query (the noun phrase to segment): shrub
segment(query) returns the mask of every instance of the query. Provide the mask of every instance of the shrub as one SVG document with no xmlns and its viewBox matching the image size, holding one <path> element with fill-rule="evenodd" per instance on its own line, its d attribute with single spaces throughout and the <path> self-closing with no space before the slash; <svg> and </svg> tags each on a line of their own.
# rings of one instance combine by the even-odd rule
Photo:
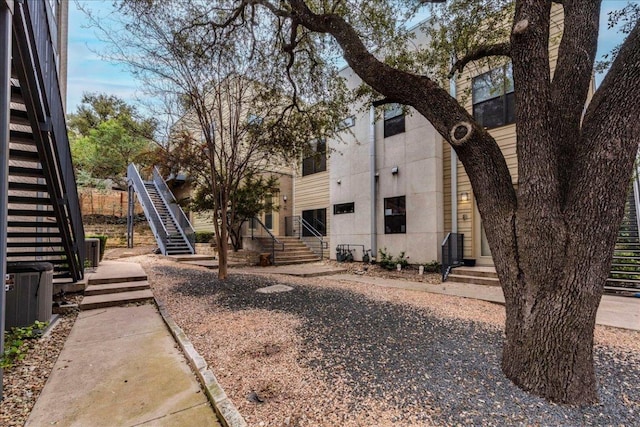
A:
<svg viewBox="0 0 640 427">
<path fill-rule="evenodd" d="M 198 243 L 211 243 L 214 237 L 214 233 L 213 232 L 205 231 L 200 231 L 195 233 L 195 242 Z"/>
<path fill-rule="evenodd" d="M 102 261 L 106 249 L 106 245 L 108 237 L 107 235 L 87 235 L 86 238 L 96 238 L 100 240 L 100 261 Z"/>
<path fill-rule="evenodd" d="M 424 270 L 425 272 L 434 273 L 439 273 L 441 270 L 441 264 L 437 261 L 434 260 L 429 263 L 424 264 Z"/>
<path fill-rule="evenodd" d="M 397 268 L 397 264 L 400 264 L 403 269 L 409 265 L 408 258 L 409 257 L 405 257 L 405 251 L 401 252 L 398 256 L 394 258 L 392 254 L 386 252 L 386 248 L 379 250 L 380 256 L 380 260 L 378 260 L 378 264 L 383 268 L 387 270 L 394 270 Z"/>
<path fill-rule="evenodd" d="M 4 353 L 0 361 L 0 368 L 7 368 L 12 367 L 15 361 L 21 360 L 25 357 L 25 353 L 22 348 L 25 343 L 25 340 L 37 338 L 41 336 L 48 323 L 37 321 L 34 324 L 26 327 L 12 327 L 11 330 L 5 333 L 5 344 Z"/>
</svg>

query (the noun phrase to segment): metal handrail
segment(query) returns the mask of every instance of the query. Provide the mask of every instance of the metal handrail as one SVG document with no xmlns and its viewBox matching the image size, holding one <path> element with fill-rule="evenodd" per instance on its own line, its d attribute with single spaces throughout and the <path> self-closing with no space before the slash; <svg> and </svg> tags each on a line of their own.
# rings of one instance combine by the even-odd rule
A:
<svg viewBox="0 0 640 427">
<path fill-rule="evenodd" d="M 142 206 L 149 223 L 151 229 L 155 237 L 162 254 L 166 256 L 167 250 L 166 248 L 169 234 L 153 202 L 135 165 L 134 164 L 130 164 L 127 169 L 127 180 L 130 186 L 132 186 L 136 193 Z"/>
<path fill-rule="evenodd" d="M 43 165 L 52 179 L 47 181 L 52 191 L 50 195 L 56 204 L 59 212 L 58 225 L 71 256 L 67 256 L 70 272 L 74 280 L 80 280 L 83 276 L 83 268 L 85 256 L 84 231 L 76 182 L 66 127 L 65 116 L 58 76 L 54 40 L 57 39 L 55 24 L 52 20 L 53 14 L 48 1 L 31 1 L 27 2 L 16 2 L 16 10 L 14 16 L 15 27 L 23 61 L 30 67 L 24 71 L 30 97 L 37 124 L 33 131 L 40 133 L 39 139 L 43 144 Z"/>
<path fill-rule="evenodd" d="M 191 252 L 195 254 L 195 232 L 192 225 L 179 205 L 173 194 L 160 174 L 156 166 L 153 170 L 153 181 L 158 191 L 165 202 L 174 221 L 178 226 L 179 231 L 184 239 L 188 244 Z"/>
<path fill-rule="evenodd" d="M 307 221 L 303 218 L 299 216 L 295 216 L 294 220 L 298 221 L 301 227 L 298 228 L 303 228 L 310 232 L 313 236 L 305 236 L 300 229 L 300 238 L 305 237 L 312 237 L 318 240 L 320 244 L 320 256 L 321 260 L 323 259 L 324 249 L 328 249 L 328 242 L 324 241 L 322 233 L 321 233 L 316 229 Z"/>
<path fill-rule="evenodd" d="M 283 251 L 285 246 L 284 243 L 277 239 L 273 234 L 262 222 L 259 218 L 255 217 L 250 221 L 252 221 L 251 232 L 251 239 L 253 240 L 255 239 L 254 235 L 255 225 L 256 223 L 260 225 L 263 230 L 267 232 L 267 233 L 271 239 L 271 250 L 272 262 L 274 266 L 276 264 L 275 253 L 275 249 L 276 243 L 280 244 L 280 250 Z"/>
<path fill-rule="evenodd" d="M 464 247 L 463 243 L 464 235 L 459 233 L 453 233 L 449 232 L 443 241 L 441 246 L 442 254 L 442 282 L 446 281 L 452 268 L 462 265 L 463 261 L 463 251 Z"/>
</svg>

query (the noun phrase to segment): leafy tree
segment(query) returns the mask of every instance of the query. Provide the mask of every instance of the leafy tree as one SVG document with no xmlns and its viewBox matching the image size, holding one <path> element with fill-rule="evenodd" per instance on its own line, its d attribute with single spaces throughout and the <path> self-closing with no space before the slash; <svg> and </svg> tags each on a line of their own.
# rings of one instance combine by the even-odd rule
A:
<svg viewBox="0 0 640 427">
<path fill-rule="evenodd" d="M 134 107 L 130 106 L 117 97 L 100 94 L 85 94 L 76 114 L 70 114 L 68 122 L 69 126 L 72 154 L 76 165 L 87 177 L 91 177 L 84 182 L 93 182 L 97 179 L 111 179 L 121 186 L 126 186 L 124 178 L 128 164 L 132 162 L 140 162 L 144 165 L 148 165 L 147 159 L 152 147 L 153 134 L 157 126 L 155 120 L 140 117 Z"/>
<path fill-rule="evenodd" d="M 597 43 L 601 0 L 557 0 L 564 12 L 564 27 L 554 74 L 551 73 L 549 50 L 551 0 L 514 0 L 512 10 L 505 12 L 509 32 L 499 41 L 474 17 L 483 10 L 494 11 L 505 2 L 490 0 L 451 0 L 433 10 L 436 16 L 456 17 L 462 25 L 471 24 L 471 30 L 448 34 L 448 18 L 440 28 L 457 48 L 442 55 L 448 60 L 454 54 L 453 72 L 461 70 L 471 61 L 498 55 L 511 59 L 515 89 L 519 186 L 515 189 L 504 157 L 495 139 L 447 92 L 436 71 L 426 67 L 430 54 L 440 46 L 424 46 L 424 57 L 398 54 L 385 58 L 384 52 L 395 52 L 407 36 L 401 23 L 424 1 L 376 0 L 359 1 L 271 0 L 245 0 L 234 2 L 204 1 L 215 16 L 192 13 L 190 24 L 182 21 L 181 26 L 210 32 L 202 39 L 213 40 L 221 27 L 235 33 L 249 32 L 249 39 L 259 41 L 276 37 L 290 59 L 281 69 L 296 89 L 316 83 L 304 73 L 317 71 L 318 66 L 328 64 L 322 55 L 334 48 L 340 51 L 350 68 L 384 100 L 408 105 L 424 116 L 454 149 L 470 179 L 506 301 L 506 324 L 502 368 L 507 377 L 524 389 L 557 402 L 580 404 L 598 401 L 593 360 L 593 335 L 596 313 L 608 274 L 640 134 L 640 26 L 637 19 L 629 25 L 629 32 L 600 87 L 588 101 Z M 143 15 L 148 7 L 168 7 L 174 2 L 132 2 Z"/>
<path fill-rule="evenodd" d="M 215 235 L 219 256 L 218 278 L 227 278 L 227 257 L 230 231 L 243 219 L 236 211 L 236 197 L 241 193 L 242 183 L 268 169 L 276 169 L 307 150 L 311 139 L 330 136 L 345 113 L 344 104 L 333 93 L 340 93 L 341 82 L 322 59 L 312 54 L 319 48 L 310 44 L 309 58 L 315 65 L 310 73 L 292 66 L 285 75 L 279 71 L 286 67 L 289 59 L 281 50 L 281 39 L 276 35 L 269 36 L 267 21 L 255 20 L 254 28 L 230 27 L 211 28 L 208 23 L 221 17 L 220 11 L 206 2 L 120 2 L 120 22 L 114 25 L 124 27 L 128 31 L 111 31 L 107 20 L 87 12 L 113 50 L 106 54 L 111 58 L 128 64 L 141 80 L 149 94 L 160 99 L 158 117 L 166 118 L 171 128 L 161 155 L 169 162 L 165 168 L 174 172 L 186 171 L 197 186 L 207 190 L 213 209 L 228 218 L 229 227 L 221 221 L 214 221 Z M 302 88 L 292 86 L 290 82 L 303 75 L 309 84 Z M 258 27 L 265 37 L 257 38 L 251 35 Z"/>
<path fill-rule="evenodd" d="M 273 202 L 272 197 L 278 190 L 278 180 L 274 175 L 267 177 L 250 174 L 246 177 L 239 187 L 230 197 L 229 208 L 225 215 L 227 228 L 234 252 L 242 248 L 242 239 L 241 230 L 244 223 L 264 213 L 278 208 Z M 195 212 L 212 212 L 216 221 L 219 215 L 213 202 L 212 189 L 200 185 L 194 192 L 190 206 Z"/>
</svg>

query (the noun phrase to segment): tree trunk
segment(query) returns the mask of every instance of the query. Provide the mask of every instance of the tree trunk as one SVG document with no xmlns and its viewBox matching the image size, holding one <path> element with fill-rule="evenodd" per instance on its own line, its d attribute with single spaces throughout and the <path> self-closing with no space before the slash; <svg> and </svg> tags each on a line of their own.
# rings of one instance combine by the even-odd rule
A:
<svg viewBox="0 0 640 427">
<path fill-rule="evenodd" d="M 225 280 L 228 275 L 227 267 L 228 263 L 228 239 L 227 230 L 224 222 L 219 228 L 220 230 L 218 240 L 218 259 L 219 263 L 218 270 L 218 278 L 221 280 Z"/>
<path fill-rule="evenodd" d="M 522 299 L 507 304 L 506 335 L 502 358 L 502 369 L 506 376 L 524 390 L 558 403 L 576 404 L 594 403 L 598 401 L 593 360 L 593 335 L 596 313 L 600 299 L 599 295 L 587 294 L 578 290 L 580 282 L 568 283 L 565 278 L 564 283 L 552 283 L 557 287 L 544 298 L 537 298 L 533 306 Z M 524 283 L 528 289 L 535 288 L 539 289 L 549 284 Z"/>
</svg>

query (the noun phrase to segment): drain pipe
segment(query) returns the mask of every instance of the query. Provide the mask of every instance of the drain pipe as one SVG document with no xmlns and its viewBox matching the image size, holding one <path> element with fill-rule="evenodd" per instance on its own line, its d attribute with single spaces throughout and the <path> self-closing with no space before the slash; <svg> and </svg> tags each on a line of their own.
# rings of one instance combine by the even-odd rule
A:
<svg viewBox="0 0 640 427">
<path fill-rule="evenodd" d="M 370 120 L 370 175 L 370 190 L 371 198 L 370 196 L 371 226 L 370 232 L 371 236 L 371 255 L 372 259 L 377 258 L 377 230 L 376 225 L 377 221 L 376 208 L 376 148 L 375 121 L 375 106 L 373 103 L 370 107 L 370 112 L 369 116 Z"/>
<path fill-rule="evenodd" d="M 451 178 L 451 232 L 457 233 L 458 223 L 457 210 L 458 212 L 457 193 L 457 155 L 453 147 L 449 145 L 450 146 Z M 455 77 L 450 79 L 450 94 L 452 98 L 456 99 L 456 86 Z"/>
<path fill-rule="evenodd" d="M 9 146 L 11 76 L 12 28 L 13 0 L 0 0 L 0 280 L 5 281 L 6 273 L 8 202 Z M 6 304 L 5 295 L 5 283 L 1 283 L 0 290 L 0 354 L 4 354 L 5 308 Z M 2 399 L 3 391 L 2 387 L 3 371 L 0 367 L 0 399 Z"/>
</svg>

